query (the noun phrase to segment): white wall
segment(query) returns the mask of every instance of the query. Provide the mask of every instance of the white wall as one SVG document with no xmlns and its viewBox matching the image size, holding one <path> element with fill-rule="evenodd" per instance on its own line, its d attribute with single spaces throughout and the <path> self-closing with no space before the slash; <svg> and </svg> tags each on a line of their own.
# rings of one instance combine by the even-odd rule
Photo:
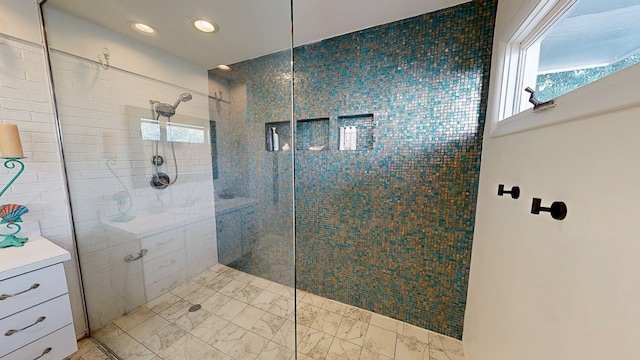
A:
<svg viewBox="0 0 640 360">
<path fill-rule="evenodd" d="M 640 288 L 638 284 L 640 244 L 636 223 L 639 215 L 640 191 L 638 180 L 640 173 L 640 107 L 636 106 L 574 121 L 491 139 L 488 130 L 484 140 L 476 220 L 463 340 L 467 360 L 594 359 L 640 359 L 640 343 L 636 336 L 640 322 Z M 546 207 L 554 201 L 564 201 L 569 209 L 564 221 L 553 220 L 547 212 L 538 216 L 530 214 L 532 197 L 541 197 Z M 498 34 L 521 6 L 530 6 L 528 1 L 499 2 L 496 32 Z M 496 196 L 498 184 L 521 186 L 522 194 L 519 200 Z"/>
<path fill-rule="evenodd" d="M 52 106 L 37 13 L 36 1 L 12 0 L 1 0 L 0 5 L 0 84 L 0 120 L 18 124 L 25 154 L 25 172 L 3 196 L 2 203 L 17 203 L 26 205 L 31 211 L 22 218 L 26 221 L 40 221 L 42 235 L 74 254 L 71 260 L 64 263 L 69 289 L 76 334 L 80 337 L 86 333 L 86 327 L 80 285 L 70 223 L 68 206 Z M 2 169 L 0 183 L 6 184 L 15 173 Z"/>
</svg>

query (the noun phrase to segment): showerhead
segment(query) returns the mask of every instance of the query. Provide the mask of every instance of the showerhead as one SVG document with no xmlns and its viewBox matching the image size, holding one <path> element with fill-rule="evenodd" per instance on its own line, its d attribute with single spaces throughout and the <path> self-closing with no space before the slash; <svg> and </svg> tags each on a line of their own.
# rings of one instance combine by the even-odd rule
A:
<svg viewBox="0 0 640 360">
<path fill-rule="evenodd" d="M 155 110 L 158 115 L 158 116 L 171 117 L 175 114 L 175 106 L 171 106 L 170 104 L 162 103 L 157 103 L 155 106 Z"/>
<path fill-rule="evenodd" d="M 184 93 L 180 94 L 174 105 L 174 110 L 180 103 L 181 102 L 186 102 L 192 100 L 192 95 L 189 93 Z"/>
</svg>

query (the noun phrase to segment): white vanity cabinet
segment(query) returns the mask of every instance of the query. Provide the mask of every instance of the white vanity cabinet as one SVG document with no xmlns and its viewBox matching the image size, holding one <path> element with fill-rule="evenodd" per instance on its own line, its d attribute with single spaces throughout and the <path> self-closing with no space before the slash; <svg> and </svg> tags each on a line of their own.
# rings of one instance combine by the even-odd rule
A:
<svg viewBox="0 0 640 360">
<path fill-rule="evenodd" d="M 226 265 L 238 259 L 252 251 L 255 247 L 259 237 L 258 234 L 259 227 L 258 216 L 258 203 L 256 200 L 247 198 L 234 198 L 232 199 L 222 199 L 216 200 L 217 234 L 218 258 L 219 262 Z"/>
<path fill-rule="evenodd" d="M 66 279 L 62 262 L 70 259 L 70 253 L 39 235 L 36 224 L 25 224 L 19 236 L 27 236 L 30 240 L 22 247 L 17 247 L 0 249 L 0 360 L 23 360 L 27 359 L 52 360 L 61 360 L 75 352 L 77 348 Z"/>
</svg>

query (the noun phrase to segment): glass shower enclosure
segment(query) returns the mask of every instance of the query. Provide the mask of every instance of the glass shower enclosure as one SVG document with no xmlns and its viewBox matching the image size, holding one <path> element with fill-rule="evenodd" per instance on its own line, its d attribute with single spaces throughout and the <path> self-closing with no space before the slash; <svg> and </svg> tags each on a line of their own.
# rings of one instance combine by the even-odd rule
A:
<svg viewBox="0 0 640 360">
<path fill-rule="evenodd" d="M 162 352 L 162 336 L 181 336 L 216 316 L 225 319 L 220 309 L 232 302 L 251 303 L 267 285 L 279 289 L 290 310 L 282 314 L 293 330 L 294 265 L 293 224 L 293 163 L 291 85 L 291 30 L 290 2 L 282 0 L 261 4 L 206 3 L 206 13 L 196 15 L 189 3 L 145 1 L 96 1 L 48 0 L 41 5 L 46 31 L 58 118 L 89 325 L 92 335 L 116 355 L 123 357 L 145 350 L 131 345 L 134 341 Z M 136 327 L 157 317 L 156 328 L 167 328 L 156 341 L 135 332 Z M 276 69 L 270 79 L 255 78 L 250 59 L 265 57 L 263 63 Z M 198 32 L 192 23 L 202 17 L 217 26 L 213 33 Z M 258 107 L 255 97 L 269 95 L 269 109 Z M 218 64 L 228 64 L 232 70 L 224 70 Z"/>
</svg>

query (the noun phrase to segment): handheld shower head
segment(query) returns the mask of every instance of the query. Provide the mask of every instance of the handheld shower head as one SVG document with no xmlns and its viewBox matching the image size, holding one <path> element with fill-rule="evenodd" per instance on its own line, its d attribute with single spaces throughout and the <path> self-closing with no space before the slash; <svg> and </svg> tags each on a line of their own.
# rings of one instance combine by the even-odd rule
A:
<svg viewBox="0 0 640 360">
<path fill-rule="evenodd" d="M 192 95 L 189 93 L 184 93 L 180 94 L 174 105 L 174 108 L 178 108 L 177 107 L 180 103 L 181 102 L 186 102 L 192 100 Z"/>
</svg>

